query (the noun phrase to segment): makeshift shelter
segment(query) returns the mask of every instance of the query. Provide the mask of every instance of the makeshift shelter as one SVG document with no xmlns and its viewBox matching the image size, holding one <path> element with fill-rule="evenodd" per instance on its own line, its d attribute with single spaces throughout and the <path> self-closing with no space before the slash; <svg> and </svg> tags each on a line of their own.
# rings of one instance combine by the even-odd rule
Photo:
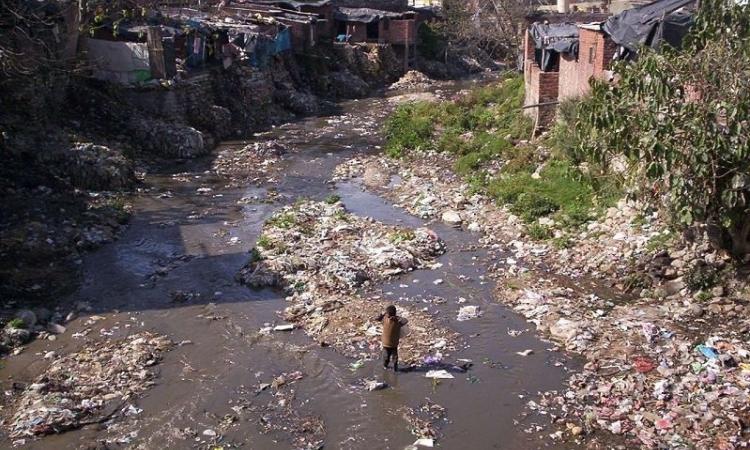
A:
<svg viewBox="0 0 750 450">
<path fill-rule="evenodd" d="M 127 84 L 146 81 L 151 78 L 148 47 L 145 43 L 109 41 L 98 39 L 85 38 L 82 44 L 93 67 L 93 77 L 99 79 Z"/>
<path fill-rule="evenodd" d="M 337 40 L 349 42 L 368 42 L 402 44 L 413 44 L 416 40 L 416 24 L 414 12 L 395 12 L 365 8 L 338 8 L 334 15 L 336 26 Z"/>
<path fill-rule="evenodd" d="M 541 23 L 534 23 L 529 28 L 529 34 L 534 43 L 535 51 L 535 59 L 541 70 L 546 72 L 556 70 L 559 63 L 559 57 L 560 53 L 568 53 L 576 56 L 578 52 L 578 40 L 579 34 L 578 27 L 573 23 L 557 23 L 553 24 Z"/>
<path fill-rule="evenodd" d="M 618 58 L 628 59 L 634 57 L 639 47 L 644 46 L 657 49 L 665 42 L 678 48 L 693 23 L 692 13 L 678 10 L 695 2 L 695 0 L 658 0 L 646 5 L 628 10 L 609 18 L 603 25 L 603 30 L 620 48 Z"/>
</svg>

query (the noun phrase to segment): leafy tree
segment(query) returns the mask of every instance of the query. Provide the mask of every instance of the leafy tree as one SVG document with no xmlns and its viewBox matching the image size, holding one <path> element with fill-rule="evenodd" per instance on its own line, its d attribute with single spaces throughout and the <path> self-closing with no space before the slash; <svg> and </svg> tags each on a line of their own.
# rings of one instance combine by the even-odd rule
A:
<svg viewBox="0 0 750 450">
<path fill-rule="evenodd" d="M 675 222 L 687 226 L 700 222 L 708 224 L 710 230 L 718 230 L 721 244 L 738 256 L 750 255 L 750 6 L 729 0 L 704 0 L 690 34 L 681 50 L 666 48 L 659 53 L 643 48 L 636 62 L 615 66 L 619 81 L 611 86 L 594 82 L 591 97 L 579 103 L 577 127 L 580 156 L 605 166 L 615 157 L 625 155 L 631 162 L 632 173 L 654 200 L 662 201 L 671 212 Z"/>
</svg>

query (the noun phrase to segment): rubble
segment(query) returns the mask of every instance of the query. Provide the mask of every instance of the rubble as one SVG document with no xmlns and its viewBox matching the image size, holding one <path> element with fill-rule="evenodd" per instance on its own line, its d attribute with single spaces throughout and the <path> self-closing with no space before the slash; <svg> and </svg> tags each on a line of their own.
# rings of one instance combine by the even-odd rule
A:
<svg viewBox="0 0 750 450">
<path fill-rule="evenodd" d="M 415 70 L 410 70 L 405 74 L 396 82 L 390 85 L 389 90 L 424 90 L 432 87 L 436 82 L 423 73 Z"/>
<path fill-rule="evenodd" d="M 358 290 L 397 275 L 421 268 L 429 268 L 435 265 L 435 258 L 445 251 L 445 245 L 434 232 L 425 228 L 415 230 L 385 225 L 368 218 L 357 217 L 347 212 L 341 203 L 304 201 L 282 209 L 267 221 L 250 261 L 237 276 L 241 282 L 252 287 L 276 287 L 285 289 L 289 295 L 287 299 L 291 304 L 283 313 L 284 319 L 298 325 L 322 344 L 332 345 L 346 356 L 371 359 L 378 354 L 380 329 L 371 319 L 384 311 L 389 303 L 381 298 L 365 298 Z M 409 319 L 410 338 L 400 346 L 401 361 L 415 361 L 428 352 L 433 343 L 445 339 L 447 348 L 451 348 L 456 335 L 435 324 L 430 316 L 409 306 L 398 306 L 399 314 Z"/>
<path fill-rule="evenodd" d="M 61 432 L 88 424 L 102 422 L 118 414 L 126 404 L 153 385 L 156 374 L 153 368 L 172 344 L 166 337 L 146 332 L 142 332 L 117 341 L 102 342 L 69 355 L 59 357 L 53 353 L 49 358 L 54 359 L 49 367 L 26 388 L 14 405 L 16 411 L 10 425 L 10 435 L 14 438 L 32 437 Z"/>
</svg>

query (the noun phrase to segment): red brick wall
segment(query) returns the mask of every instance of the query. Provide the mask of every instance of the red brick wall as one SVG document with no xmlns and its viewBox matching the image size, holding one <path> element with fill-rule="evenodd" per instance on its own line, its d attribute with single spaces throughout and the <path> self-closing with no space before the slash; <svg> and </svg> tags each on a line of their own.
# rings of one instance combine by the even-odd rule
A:
<svg viewBox="0 0 750 450">
<path fill-rule="evenodd" d="M 525 96 L 524 105 L 527 106 L 556 101 L 558 99 L 559 87 L 559 78 L 560 74 L 557 72 L 543 72 L 534 59 L 534 48 L 533 41 L 526 32 L 525 43 L 525 59 L 524 68 Z M 525 109 L 524 112 L 527 116 L 531 117 L 539 127 L 546 127 L 550 125 L 554 119 L 555 113 L 555 105 L 541 106 Z"/>
<path fill-rule="evenodd" d="M 390 19 L 387 32 L 384 28 L 385 21 L 381 21 L 381 40 L 387 43 L 403 45 L 406 43 L 407 31 L 408 29 L 408 43 L 413 45 L 416 41 L 417 28 L 416 28 L 416 20 L 391 20 Z"/>
<path fill-rule="evenodd" d="M 592 77 L 604 80 L 604 71 L 608 69 L 616 49 L 616 44 L 606 37 L 602 32 L 584 29 L 579 29 L 579 52 L 577 60 L 569 55 L 563 55 L 560 64 L 560 99 L 580 97 L 586 95 L 590 88 L 589 81 Z"/>
</svg>

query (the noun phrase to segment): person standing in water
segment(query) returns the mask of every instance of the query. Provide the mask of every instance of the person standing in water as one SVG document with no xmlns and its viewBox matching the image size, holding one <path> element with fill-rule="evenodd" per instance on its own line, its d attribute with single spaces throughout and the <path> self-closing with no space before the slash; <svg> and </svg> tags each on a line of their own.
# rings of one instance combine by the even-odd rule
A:
<svg viewBox="0 0 750 450">
<path fill-rule="evenodd" d="M 383 364 L 385 369 L 388 369 L 390 361 L 393 360 L 393 370 L 398 372 L 398 348 L 402 327 L 408 323 L 407 319 L 397 316 L 396 307 L 390 304 L 386 309 L 384 314 L 377 316 L 374 320 L 382 323 L 383 328 L 381 340 L 383 349 Z"/>
</svg>

